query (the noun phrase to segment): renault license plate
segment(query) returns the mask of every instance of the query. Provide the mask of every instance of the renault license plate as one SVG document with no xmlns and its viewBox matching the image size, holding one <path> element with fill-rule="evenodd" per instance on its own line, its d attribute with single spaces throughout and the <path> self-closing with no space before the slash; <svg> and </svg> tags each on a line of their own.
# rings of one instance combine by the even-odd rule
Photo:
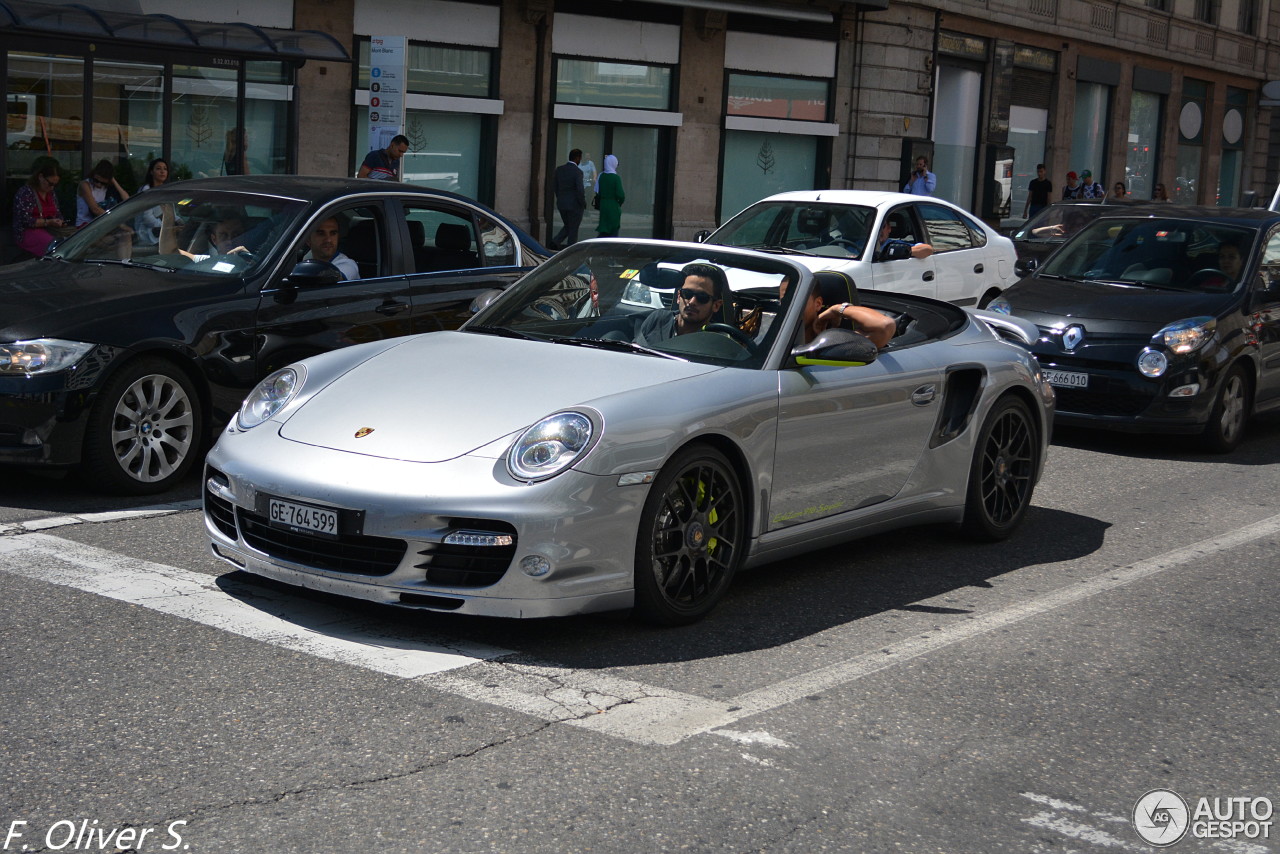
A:
<svg viewBox="0 0 1280 854">
<path fill-rule="evenodd" d="M 307 505 L 271 498 L 268 502 L 268 517 L 272 525 L 292 529 L 300 529 L 327 536 L 338 537 L 338 511 L 334 509 Z"/>
<path fill-rule="evenodd" d="M 1087 388 L 1089 377 L 1087 373 L 1047 369 L 1042 369 L 1043 377 L 1050 385 L 1067 388 Z"/>
</svg>

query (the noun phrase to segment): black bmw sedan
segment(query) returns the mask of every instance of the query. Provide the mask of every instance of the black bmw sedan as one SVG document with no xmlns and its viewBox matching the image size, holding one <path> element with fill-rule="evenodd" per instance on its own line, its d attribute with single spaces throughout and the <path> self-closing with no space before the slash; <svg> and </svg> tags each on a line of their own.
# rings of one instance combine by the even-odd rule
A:
<svg viewBox="0 0 1280 854">
<path fill-rule="evenodd" d="M 1058 394 L 1056 423 L 1130 431 L 1194 434 L 1208 451 L 1227 452 L 1238 446 L 1250 415 L 1280 408 L 1280 213 L 1259 209 L 1189 208 L 1149 205 L 1104 215 L 1082 229 L 1055 254 L 995 300 L 989 308 L 1033 320 L 1042 333 L 1033 350 Z"/>
<path fill-rule="evenodd" d="M 186 181 L 142 193 L 110 210 L 39 258 L 0 269 L 0 466 L 81 466 L 91 483 L 109 491 L 133 494 L 160 492 L 180 480 L 199 456 L 212 430 L 219 429 L 258 380 L 287 363 L 348 344 L 457 327 L 468 317 L 474 297 L 511 283 L 551 254 L 500 214 L 461 195 L 383 181 L 265 175 Z M 448 368 L 422 365 L 423 372 Z"/>
</svg>

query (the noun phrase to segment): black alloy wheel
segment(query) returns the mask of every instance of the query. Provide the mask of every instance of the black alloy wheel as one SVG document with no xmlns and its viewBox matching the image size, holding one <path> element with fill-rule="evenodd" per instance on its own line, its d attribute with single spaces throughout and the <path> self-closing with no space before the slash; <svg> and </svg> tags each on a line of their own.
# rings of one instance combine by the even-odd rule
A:
<svg viewBox="0 0 1280 854">
<path fill-rule="evenodd" d="M 1200 444 L 1204 449 L 1214 453 L 1229 453 L 1239 445 L 1243 438 L 1251 401 L 1249 382 L 1242 367 L 1238 365 L 1231 369 L 1223 379 L 1206 427 L 1200 437 Z"/>
<path fill-rule="evenodd" d="M 177 484 L 188 472 L 198 456 L 203 424 L 199 398 L 190 380 L 181 369 L 163 359 L 143 358 L 123 368 L 104 385 L 90 414 L 85 440 L 83 463 L 83 475 L 94 487 L 118 494 L 139 495 L 162 492 Z"/>
<path fill-rule="evenodd" d="M 636 547 L 635 578 L 635 611 L 644 621 L 664 625 L 679 625 L 694 622 L 707 614 L 723 596 L 745 553 L 747 526 L 743 496 L 736 474 L 725 456 L 711 447 L 694 445 L 681 451 L 665 466 L 651 488 L 641 518 Z"/>
<path fill-rule="evenodd" d="M 997 402 L 987 416 L 979 433 L 971 467 L 961 531 L 969 538 L 982 541 L 997 541 L 1009 537 L 1020 524 L 1031 502 L 1039 453 L 1039 442 L 1033 417 L 1026 403 L 1014 396 L 1006 396 Z"/>
</svg>

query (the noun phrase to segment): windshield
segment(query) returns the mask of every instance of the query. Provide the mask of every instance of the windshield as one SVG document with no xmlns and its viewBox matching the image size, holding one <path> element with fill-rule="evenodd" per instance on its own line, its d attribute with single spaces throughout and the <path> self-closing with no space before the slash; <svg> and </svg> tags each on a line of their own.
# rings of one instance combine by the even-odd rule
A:
<svg viewBox="0 0 1280 854">
<path fill-rule="evenodd" d="M 1173 219 L 1108 217 L 1098 219 L 1079 233 L 1048 260 L 1038 271 L 1038 275 L 1081 280 L 1102 281 L 1144 287 L 1213 293 L 1231 291 L 1241 282 L 1255 233 L 1252 229 L 1232 225 Z"/>
<path fill-rule="evenodd" d="M 1115 210 L 1098 202 L 1057 205 L 1050 205 L 1028 220 L 1013 236 L 1017 240 L 1043 242 L 1061 242 L 1104 213 Z"/>
<path fill-rule="evenodd" d="M 711 235 L 708 242 L 747 248 L 792 250 L 806 254 L 848 259 L 861 257 L 866 247 L 876 215 L 875 209 L 871 207 L 800 201 L 764 201 L 748 207 Z"/>
<path fill-rule="evenodd" d="M 282 236 L 307 206 L 303 201 L 267 196 L 206 190 L 184 191 L 179 183 L 172 189 L 147 190 L 116 206 L 75 233 L 53 251 L 53 255 L 66 261 L 132 264 L 237 277 L 253 270 L 273 253 Z"/>
<path fill-rule="evenodd" d="M 751 257 L 709 246 L 593 241 L 570 247 L 520 281 L 462 327 L 466 332 L 536 339 L 555 344 L 632 352 L 641 357 L 666 357 L 711 364 L 759 369 L 779 332 L 782 304 L 778 293 L 783 280 L 800 278 L 795 267 L 779 259 Z"/>
</svg>

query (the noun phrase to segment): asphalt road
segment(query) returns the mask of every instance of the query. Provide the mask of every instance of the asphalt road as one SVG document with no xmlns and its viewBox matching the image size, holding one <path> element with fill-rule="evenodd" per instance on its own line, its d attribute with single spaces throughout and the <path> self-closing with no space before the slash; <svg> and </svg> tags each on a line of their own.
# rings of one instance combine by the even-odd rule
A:
<svg viewBox="0 0 1280 854">
<path fill-rule="evenodd" d="M 1186 803 L 1185 823 L 1200 807 L 1247 814 L 1259 838 L 1183 838 L 1171 851 L 1280 852 L 1257 813 L 1280 800 L 1280 606 L 1276 592 L 1280 529 L 1280 422 L 1264 422 L 1230 458 L 1201 455 L 1172 440 L 1060 432 L 1025 526 L 1009 543 L 977 547 L 934 527 L 883 535 L 741 575 L 723 605 L 702 624 L 664 631 L 642 627 L 620 614 L 524 623 L 395 612 L 298 591 L 231 572 L 206 554 L 194 480 L 161 498 L 130 501 L 95 496 L 76 481 L 5 471 L 0 540 L 0 850 L 234 852 L 1055 852 L 1152 851 L 1130 820 L 1136 801 L 1150 790 L 1169 789 Z"/>
</svg>

